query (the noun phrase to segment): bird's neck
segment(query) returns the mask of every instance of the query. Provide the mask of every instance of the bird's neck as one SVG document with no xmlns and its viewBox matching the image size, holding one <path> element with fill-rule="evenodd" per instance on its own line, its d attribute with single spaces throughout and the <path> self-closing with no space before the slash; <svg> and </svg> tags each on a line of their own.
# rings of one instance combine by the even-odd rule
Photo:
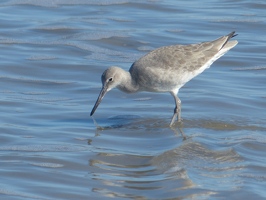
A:
<svg viewBox="0 0 266 200">
<path fill-rule="evenodd" d="M 138 85 L 132 78 L 131 74 L 127 71 L 124 71 L 123 69 L 123 73 L 121 83 L 116 87 L 120 90 L 127 93 L 134 93 L 138 91 L 139 90 L 139 86 Z"/>
</svg>

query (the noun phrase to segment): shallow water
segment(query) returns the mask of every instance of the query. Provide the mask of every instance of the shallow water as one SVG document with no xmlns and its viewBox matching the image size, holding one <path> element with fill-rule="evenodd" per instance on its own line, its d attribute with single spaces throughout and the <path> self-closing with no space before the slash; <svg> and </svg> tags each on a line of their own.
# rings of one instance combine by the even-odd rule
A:
<svg viewBox="0 0 266 200">
<path fill-rule="evenodd" d="M 0 61 L 0 107 L 1 111 L 0 182 L 0 199 L 7 199 L 198 199 L 266 199 L 266 164 L 265 153 L 266 149 L 265 122 L 266 94 L 265 35 L 266 5 L 264 1 L 213 1 L 205 0 L 200 3 L 193 1 L 142 1 L 120 0 L 111 1 L 59 0 L 38 1 L 32 0 L 5 0 L 0 3 L 0 44 L 1 48 Z M 98 129 L 89 115 L 101 88 L 100 75 L 108 66 L 115 65 L 128 69 L 132 63 L 142 55 L 155 48 L 166 45 L 195 43 L 215 39 L 234 30 L 239 34 L 236 38 L 239 42 L 237 46 L 213 64 L 211 68 L 185 85 L 180 91 L 179 96 L 182 101 L 182 124 L 177 124 L 173 130 L 168 127 L 174 107 L 173 100 L 170 94 L 157 94 L 144 92 L 135 94 L 125 94 L 117 90 L 113 90 L 107 94 L 94 115 Z M 180 126 L 186 136 L 185 141 L 180 132 Z"/>
</svg>

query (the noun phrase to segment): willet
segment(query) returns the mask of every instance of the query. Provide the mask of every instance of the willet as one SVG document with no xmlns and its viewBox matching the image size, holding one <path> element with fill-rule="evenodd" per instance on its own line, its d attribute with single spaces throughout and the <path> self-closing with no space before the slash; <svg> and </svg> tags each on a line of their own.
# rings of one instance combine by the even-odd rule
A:
<svg viewBox="0 0 266 200">
<path fill-rule="evenodd" d="M 113 66 L 104 71 L 101 77 L 102 84 L 102 88 L 95 104 L 90 114 L 92 116 L 106 93 L 115 87 L 124 92 L 131 93 L 142 91 L 157 92 L 169 92 L 174 97 L 175 105 L 174 113 L 171 121 L 170 126 L 174 125 L 175 120 L 181 121 L 181 101 L 177 95 L 180 88 L 186 83 L 209 67 L 212 63 L 223 55 L 238 43 L 236 40 L 232 41 L 228 41 L 235 36 L 235 32 L 230 32 L 232 33 L 212 41 L 195 44 L 185 45 L 177 45 L 165 46 L 154 50 L 148 53 L 133 63 L 128 72 L 116 66 Z"/>
</svg>

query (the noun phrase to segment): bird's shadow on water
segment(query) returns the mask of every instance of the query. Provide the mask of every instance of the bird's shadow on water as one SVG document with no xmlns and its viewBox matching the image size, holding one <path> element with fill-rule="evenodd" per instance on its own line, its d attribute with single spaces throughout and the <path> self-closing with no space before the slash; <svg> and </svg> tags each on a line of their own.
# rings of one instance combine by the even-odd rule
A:
<svg viewBox="0 0 266 200">
<path fill-rule="evenodd" d="M 226 188 L 229 188 L 236 184 L 229 177 L 237 178 L 237 174 L 241 172 L 243 165 L 241 156 L 231 148 L 225 148 L 217 150 L 211 148 L 205 143 L 199 140 L 195 139 L 195 135 L 191 134 L 188 139 L 181 140 L 183 128 L 193 128 L 197 127 L 214 129 L 219 130 L 224 127 L 221 122 L 215 121 L 210 124 L 203 120 L 185 120 L 181 123 L 176 122 L 171 129 L 169 125 L 168 119 L 145 119 L 138 116 L 122 116 L 111 117 L 106 120 L 100 122 L 103 126 L 99 126 L 95 120 L 97 129 L 95 137 L 91 139 L 89 144 L 93 146 L 93 151 L 97 153 L 89 159 L 90 166 L 90 171 L 95 175 L 95 179 L 101 181 L 107 187 L 109 182 L 115 183 L 118 188 L 135 188 L 142 180 L 142 186 L 138 186 L 144 194 L 150 183 L 157 186 L 159 192 L 162 184 L 163 183 L 167 192 L 177 191 L 177 196 L 181 192 L 195 189 L 201 191 L 215 191 L 221 179 L 226 183 Z M 218 179 L 221 173 L 227 175 Z M 173 180 L 176 190 L 173 190 Z M 104 131 L 106 134 L 99 134 Z M 230 127 L 227 123 L 225 127 Z M 106 176 L 101 176 L 104 172 Z M 150 179 L 154 176 L 154 180 Z M 102 137 L 96 137 L 101 135 Z"/>
</svg>

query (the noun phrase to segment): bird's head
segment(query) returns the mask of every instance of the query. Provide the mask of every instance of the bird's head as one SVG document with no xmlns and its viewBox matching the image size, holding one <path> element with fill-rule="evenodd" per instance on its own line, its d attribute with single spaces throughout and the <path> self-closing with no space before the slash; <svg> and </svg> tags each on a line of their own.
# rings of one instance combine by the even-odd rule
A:
<svg viewBox="0 0 266 200">
<path fill-rule="evenodd" d="M 111 67 L 107 69 L 103 72 L 103 73 L 101 77 L 102 84 L 102 88 L 99 95 L 97 100 L 90 114 L 90 116 L 92 116 L 97 108 L 101 102 L 106 93 L 112 89 L 116 87 L 121 83 L 122 79 L 121 73 L 120 72 L 122 69 L 118 67 Z"/>
</svg>

